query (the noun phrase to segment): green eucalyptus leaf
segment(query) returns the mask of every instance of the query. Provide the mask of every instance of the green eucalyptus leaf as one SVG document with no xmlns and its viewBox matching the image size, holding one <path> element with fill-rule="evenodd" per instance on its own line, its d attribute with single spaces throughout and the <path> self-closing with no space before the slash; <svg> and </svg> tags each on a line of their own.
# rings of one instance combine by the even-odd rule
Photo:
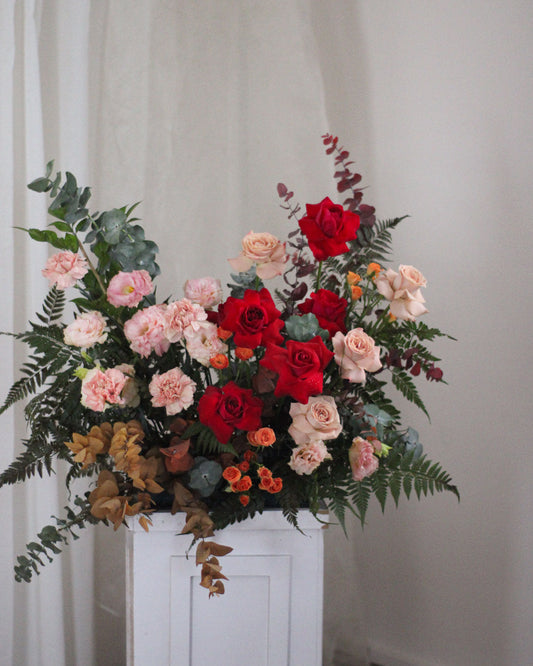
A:
<svg viewBox="0 0 533 666">
<path fill-rule="evenodd" d="M 120 209 L 113 209 L 112 211 L 106 212 L 102 215 L 101 222 L 102 234 L 105 241 L 111 245 L 115 245 L 119 243 L 121 238 L 121 234 L 127 223 L 125 212 Z"/>
</svg>

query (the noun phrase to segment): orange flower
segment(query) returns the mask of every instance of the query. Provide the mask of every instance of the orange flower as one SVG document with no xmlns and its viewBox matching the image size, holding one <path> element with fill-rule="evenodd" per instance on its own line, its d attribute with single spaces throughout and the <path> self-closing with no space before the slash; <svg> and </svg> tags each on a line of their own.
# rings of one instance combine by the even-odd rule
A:
<svg viewBox="0 0 533 666">
<path fill-rule="evenodd" d="M 250 476 L 243 476 L 241 479 L 231 484 L 231 487 L 234 492 L 245 492 L 249 490 L 252 486 L 252 482 Z"/>
<path fill-rule="evenodd" d="M 243 494 L 239 496 L 239 500 L 241 504 L 245 507 L 249 504 L 250 498 L 250 496 L 248 495 Z"/>
<path fill-rule="evenodd" d="M 243 457 L 245 461 L 250 462 L 256 458 L 256 453 L 250 450 L 248 450 L 244 452 Z"/>
<path fill-rule="evenodd" d="M 245 347 L 236 347 L 235 352 L 236 357 L 239 359 L 244 361 L 249 359 L 253 356 L 254 352 L 252 349 Z"/>
<path fill-rule="evenodd" d="M 222 370 L 228 367 L 229 361 L 226 355 L 220 353 L 210 358 L 210 362 L 211 366 L 218 370 Z"/>
<path fill-rule="evenodd" d="M 392 322 L 396 321 L 397 317 L 390 312 L 389 311 L 388 317 L 390 322 Z"/>
<path fill-rule="evenodd" d="M 218 327 L 217 330 L 217 336 L 224 341 L 228 340 L 232 335 L 232 332 Z"/>
<path fill-rule="evenodd" d="M 245 460 L 238 465 L 238 469 L 242 472 L 245 473 L 249 471 L 250 465 L 248 461 Z"/>
<path fill-rule="evenodd" d="M 355 272 L 349 271 L 347 275 L 347 282 L 349 286 L 357 285 L 360 281 L 361 280 L 361 276 Z"/>
<path fill-rule="evenodd" d="M 280 492 L 282 488 L 283 484 L 281 477 L 277 477 L 272 479 L 272 482 L 270 487 L 267 492 L 273 493 L 272 494 Z"/>
<path fill-rule="evenodd" d="M 227 481 L 232 484 L 238 481 L 241 477 L 241 471 L 235 466 L 230 466 L 225 468 L 222 474 L 223 478 Z"/>
<path fill-rule="evenodd" d="M 271 477 L 264 477 L 259 485 L 259 489 L 264 490 L 270 491 L 270 489 L 273 483 L 273 478 Z"/>
<path fill-rule="evenodd" d="M 255 446 L 271 446 L 276 440 L 275 432 L 271 428 L 265 427 L 257 430 L 248 432 L 247 437 L 249 443 Z"/>
<path fill-rule="evenodd" d="M 262 479 L 271 478 L 272 478 L 272 474 L 271 470 L 264 466 L 260 466 L 257 471 L 258 476 Z"/>
<path fill-rule="evenodd" d="M 372 275 L 374 280 L 374 278 L 379 274 L 381 270 L 381 266 L 374 262 L 370 262 L 367 268 L 367 274 L 368 276 Z"/>
<path fill-rule="evenodd" d="M 358 285 L 354 285 L 352 286 L 351 287 L 351 296 L 352 300 L 357 300 L 361 297 L 363 292 L 361 288 L 362 287 L 356 286 Z"/>
</svg>

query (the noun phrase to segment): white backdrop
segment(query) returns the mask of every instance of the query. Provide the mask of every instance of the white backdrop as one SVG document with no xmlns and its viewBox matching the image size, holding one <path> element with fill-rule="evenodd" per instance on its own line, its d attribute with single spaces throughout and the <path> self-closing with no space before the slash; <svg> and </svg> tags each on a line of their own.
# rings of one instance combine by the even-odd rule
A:
<svg viewBox="0 0 533 666">
<path fill-rule="evenodd" d="M 529 381 L 531 298 L 527 289 L 532 243 L 530 182 L 533 176 L 531 123 L 533 10 L 530 2 L 389 0 L 232 1 L 6 0 L 0 4 L 0 71 L 3 93 L 0 103 L 2 240 L 2 330 L 21 329 L 41 298 L 43 254 L 11 227 L 45 224 L 43 200 L 23 189 L 51 157 L 94 188 L 94 207 L 103 209 L 139 200 L 148 235 L 161 246 L 159 295 L 179 294 L 184 279 L 206 274 L 226 275 L 226 257 L 233 256 L 245 231 L 267 229 L 282 236 L 288 227 L 276 201 L 275 184 L 281 180 L 294 188 L 301 203 L 334 194 L 329 160 L 323 154 L 319 135 L 332 130 L 351 150 L 380 218 L 409 213 L 412 217 L 397 234 L 395 263 L 413 263 L 427 275 L 428 322 L 449 330 L 460 342 L 440 344 L 448 386 L 423 387 L 433 423 L 407 408 L 408 420 L 420 430 L 427 451 L 452 473 L 462 492 L 462 503 L 440 496 L 389 508 L 382 517 L 374 506 L 364 533 L 354 524 L 348 541 L 334 527 L 327 532 L 325 659 L 326 664 L 364 664 L 367 643 L 372 657 L 386 666 L 523 665 L 531 663 L 533 614 L 532 459 L 529 444 Z M 55 477 L 29 490 L 0 489 L 2 505 L 0 664 L 119 664 L 123 654 L 120 538 L 103 530 L 86 535 L 29 586 L 11 584 L 11 568 L 15 555 L 65 502 Z M 15 454 L 13 418 L 4 414 L 0 461 L 4 467 Z M 11 344 L 2 338 L 1 377 L 4 395 L 13 376 Z"/>
</svg>

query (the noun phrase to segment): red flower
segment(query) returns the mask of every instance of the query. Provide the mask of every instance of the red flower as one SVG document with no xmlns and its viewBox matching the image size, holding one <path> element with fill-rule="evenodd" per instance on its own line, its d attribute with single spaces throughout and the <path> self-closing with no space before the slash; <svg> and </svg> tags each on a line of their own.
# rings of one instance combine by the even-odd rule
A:
<svg viewBox="0 0 533 666">
<path fill-rule="evenodd" d="M 302 232 L 308 239 L 310 249 L 317 260 L 321 261 L 329 257 L 338 255 L 348 251 L 347 241 L 355 240 L 360 223 L 360 219 L 358 215 L 349 211 L 345 211 L 342 206 L 334 203 L 327 197 L 318 204 L 306 204 L 306 215 L 298 222 Z"/>
<path fill-rule="evenodd" d="M 320 336 L 316 336 L 307 342 L 299 342 L 292 340 L 287 340 L 286 349 L 275 345 L 267 345 L 265 356 L 259 363 L 279 375 L 274 392 L 275 396 L 289 395 L 302 404 L 307 404 L 309 396 L 321 394 L 323 387 L 323 372 L 334 355 L 324 344 Z"/>
<path fill-rule="evenodd" d="M 251 390 L 241 388 L 233 382 L 230 382 L 223 387 L 208 386 L 198 405 L 198 413 L 200 422 L 210 427 L 219 441 L 223 444 L 227 444 L 232 434 L 236 428 L 249 431 L 258 429 L 261 424 L 261 416 L 263 405 L 262 399 L 254 396 Z"/>
<path fill-rule="evenodd" d="M 329 332 L 331 338 L 339 331 L 345 334 L 346 330 L 344 322 L 348 303 L 346 299 L 339 296 L 333 292 L 326 289 L 319 289 L 316 293 L 314 292 L 302 303 L 298 305 L 298 309 L 304 314 L 311 313 L 316 316 L 321 327 Z"/>
<path fill-rule="evenodd" d="M 282 342 L 282 337 L 279 332 L 284 325 L 280 317 L 280 311 L 276 308 L 273 300 L 268 290 L 264 288 L 258 292 L 253 290 L 246 290 L 242 299 L 230 297 L 224 303 L 219 306 L 219 327 L 234 332 L 234 341 L 236 346 L 254 349 L 258 346 L 265 346 L 269 343 L 278 344 Z"/>
</svg>

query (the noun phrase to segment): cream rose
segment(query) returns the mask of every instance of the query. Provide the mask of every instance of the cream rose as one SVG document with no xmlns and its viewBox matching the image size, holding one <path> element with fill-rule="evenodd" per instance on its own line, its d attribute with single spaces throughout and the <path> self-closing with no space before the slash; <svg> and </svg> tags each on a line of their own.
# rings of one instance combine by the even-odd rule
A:
<svg viewBox="0 0 533 666">
<path fill-rule="evenodd" d="M 335 439 L 341 433 L 342 429 L 339 416 L 334 398 L 330 396 L 315 396 L 309 398 L 308 404 L 292 403 L 290 409 L 290 415 L 293 420 L 288 432 L 296 443 L 296 444 L 301 445 L 318 438 L 322 440 Z"/>
<path fill-rule="evenodd" d="M 387 299 L 391 301 L 390 310 L 391 314 L 400 319 L 405 320 L 414 321 L 416 317 L 428 312 L 424 305 L 425 301 L 420 290 L 421 287 L 425 287 L 427 283 L 425 278 L 420 271 L 412 266 L 401 265 L 398 273 L 390 269 L 381 273 L 376 277 L 375 282 L 378 291 Z"/>
<path fill-rule="evenodd" d="M 366 379 L 366 372 L 375 372 L 383 366 L 380 360 L 380 347 L 376 346 L 374 340 L 360 328 L 350 330 L 345 336 L 339 330 L 332 339 L 333 348 L 335 355 L 335 362 L 339 365 L 341 372 L 341 376 L 353 383 L 365 383 Z"/>
<path fill-rule="evenodd" d="M 283 243 L 273 235 L 267 232 L 256 233 L 251 230 L 242 240 L 242 251 L 238 257 L 228 260 L 233 269 L 239 272 L 246 272 L 255 263 L 258 277 L 262 279 L 270 279 L 282 274 L 287 260 L 287 256 L 285 252 L 285 243 Z"/>
<path fill-rule="evenodd" d="M 107 334 L 105 331 L 106 321 L 99 311 L 90 311 L 77 316 L 75 320 L 64 329 L 64 340 L 65 344 L 81 348 L 88 348 L 94 345 L 103 343 L 107 339 Z"/>
</svg>

